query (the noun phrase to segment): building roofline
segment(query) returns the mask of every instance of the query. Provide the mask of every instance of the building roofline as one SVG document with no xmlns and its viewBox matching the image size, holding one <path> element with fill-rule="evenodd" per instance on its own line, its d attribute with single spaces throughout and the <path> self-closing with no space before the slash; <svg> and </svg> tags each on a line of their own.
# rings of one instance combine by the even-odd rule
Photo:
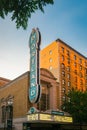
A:
<svg viewBox="0 0 87 130">
<path fill-rule="evenodd" d="M 70 46 L 66 43 L 60 39 L 59 38 L 54 41 L 58 42 L 57 41 L 61 42 L 68 47 L 80 55 L 87 60 L 87 57 L 82 54 L 76 50 L 72 47 Z"/>
<path fill-rule="evenodd" d="M 29 72 L 31 71 L 28 71 L 24 73 L 16 78 L 12 80 L 9 80 L 11 81 L 6 84 L 0 87 L 0 90 L 6 87 L 7 87 L 12 84 L 16 81 L 21 79 L 22 78 L 23 78 L 31 73 Z M 48 70 L 44 68 L 40 68 L 40 71 L 45 71 L 50 74 L 51 78 L 55 79 L 56 80 L 55 76 Z M 40 74 L 41 74 L 41 73 L 40 72 Z"/>
<path fill-rule="evenodd" d="M 12 80 L 9 80 L 11 81 L 6 84 L 0 87 L 0 89 L 4 88 L 10 85 L 11 84 L 12 84 L 17 80 L 19 80 L 25 76 L 26 76 L 27 73 L 29 73 L 29 71 L 26 72 L 16 78 Z"/>
<path fill-rule="evenodd" d="M 0 77 L 0 80 L 4 81 L 8 81 L 8 82 L 12 80 L 6 78 Z"/>
</svg>

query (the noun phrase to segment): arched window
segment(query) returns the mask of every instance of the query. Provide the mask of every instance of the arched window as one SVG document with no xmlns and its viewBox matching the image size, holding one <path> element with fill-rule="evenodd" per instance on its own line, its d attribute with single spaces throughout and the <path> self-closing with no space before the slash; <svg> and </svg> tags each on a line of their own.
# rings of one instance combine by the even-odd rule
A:
<svg viewBox="0 0 87 130">
<path fill-rule="evenodd" d="M 64 55 L 62 55 L 62 61 L 64 61 Z"/>
<path fill-rule="evenodd" d="M 67 71 L 70 72 L 70 66 L 67 66 Z"/>
<path fill-rule="evenodd" d="M 63 78 L 62 83 L 64 86 L 65 84 L 65 80 Z"/>
<path fill-rule="evenodd" d="M 66 72 L 62 71 L 62 76 L 65 77 L 65 73 Z"/>
<path fill-rule="evenodd" d="M 70 78 L 70 74 L 68 72 L 67 77 L 69 80 Z"/>
<path fill-rule="evenodd" d="M 65 93 L 65 89 L 66 90 L 64 86 L 62 89 L 63 93 Z"/>
<path fill-rule="evenodd" d="M 63 62 L 61 65 L 62 70 L 63 69 L 65 69 L 65 66 Z"/>
<path fill-rule="evenodd" d="M 41 111 L 45 111 L 49 109 L 49 89 L 48 85 L 44 86 L 46 85 L 42 85 L 42 92 L 40 101 L 37 106 L 37 110 L 38 109 Z"/>
</svg>

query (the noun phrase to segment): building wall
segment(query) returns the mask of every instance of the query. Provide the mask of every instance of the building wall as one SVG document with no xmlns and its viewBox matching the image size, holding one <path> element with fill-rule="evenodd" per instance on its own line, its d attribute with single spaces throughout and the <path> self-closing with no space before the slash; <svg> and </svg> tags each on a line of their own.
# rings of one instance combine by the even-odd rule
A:
<svg viewBox="0 0 87 130">
<path fill-rule="evenodd" d="M 29 87 L 29 72 L 26 72 L 26 73 L 13 80 L 6 85 L 1 87 L 0 88 L 0 127 L 2 123 L 2 107 L 3 105 L 7 105 L 6 99 L 8 99 L 8 97 L 13 96 L 13 124 L 15 128 L 15 130 L 22 130 L 22 123 L 25 121 L 27 121 L 27 114 L 29 111 L 30 107 L 34 107 L 38 108 L 38 104 L 31 104 L 28 97 Z M 59 85 L 58 87 L 58 82 L 57 84 L 56 79 L 52 73 L 45 69 L 41 69 L 40 73 L 41 87 L 42 88 L 43 86 L 48 88 L 49 92 L 49 109 L 58 109 L 59 105 L 58 100 L 59 102 L 58 90 L 57 92 Z M 5 98 L 5 104 L 1 101 L 4 101 Z M 43 94 L 43 89 L 41 90 L 42 92 Z"/>
<path fill-rule="evenodd" d="M 60 70 L 61 74 L 60 72 L 62 79 L 64 76 L 67 85 L 68 87 L 68 81 L 70 81 L 70 86 L 71 86 L 78 89 L 82 91 L 85 91 L 86 89 L 86 79 L 85 77 L 87 76 L 86 72 L 87 66 L 87 58 L 75 50 L 69 46 L 63 43 L 63 42 L 59 40 L 59 41 L 56 42 L 60 45 L 59 49 L 60 47 L 60 63 L 61 65 L 64 64 L 65 66 L 65 71 L 64 69 L 65 75 L 65 77 L 62 73 L 63 69 L 62 66 L 59 68 L 61 68 Z M 67 74 L 69 73 L 70 75 L 70 80 Z M 67 70 L 67 67 L 71 68 L 69 69 L 71 70 Z"/>
<path fill-rule="evenodd" d="M 27 99 L 28 93 L 28 85 L 29 79 L 28 81 L 29 77 L 25 74 L 19 77 L 19 78 L 12 81 L 7 85 L 6 85 L 0 89 L 0 99 L 5 98 L 5 99 L 10 95 L 12 95 L 14 97 L 13 101 L 14 99 L 13 103 L 13 107 L 14 109 L 13 114 L 14 118 L 26 116 L 24 115 L 26 114 L 28 110 L 28 105 L 27 107 L 28 101 L 28 97 Z"/>
<path fill-rule="evenodd" d="M 4 78 L 0 77 L 0 87 L 10 82 L 11 80 Z"/>
<path fill-rule="evenodd" d="M 56 78 L 57 76 L 57 82 L 59 80 L 58 77 L 59 79 L 58 75 L 59 71 L 58 73 L 59 64 L 58 61 L 59 63 L 58 56 L 59 58 L 58 51 L 58 45 L 55 41 L 48 46 L 42 50 L 41 49 L 40 56 L 40 67 L 42 68 L 46 68 L 47 69 L 53 73 Z"/>
<path fill-rule="evenodd" d="M 60 101 L 60 105 L 65 99 L 65 94 L 73 88 L 83 91 L 87 90 L 87 58 L 77 51 L 68 45 L 64 42 L 61 40 L 59 39 L 50 44 L 42 50 L 41 51 L 41 67 L 46 68 L 52 72 L 55 76 L 56 77 L 58 82 L 59 82 L 59 91 Z M 50 51 L 52 51 L 51 53 L 50 55 Z M 50 61 L 51 58 L 51 63 Z M 51 69 L 50 67 L 51 65 Z"/>
</svg>

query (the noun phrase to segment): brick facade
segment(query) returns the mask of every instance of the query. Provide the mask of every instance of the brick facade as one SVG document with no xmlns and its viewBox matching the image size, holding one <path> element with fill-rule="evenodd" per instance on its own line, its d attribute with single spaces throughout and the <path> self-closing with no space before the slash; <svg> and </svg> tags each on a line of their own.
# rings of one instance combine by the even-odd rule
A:
<svg viewBox="0 0 87 130">
<path fill-rule="evenodd" d="M 14 125 L 16 129 L 21 130 L 22 125 L 23 121 L 24 121 L 28 120 L 26 119 L 26 115 L 29 110 L 31 106 L 33 106 L 37 107 L 37 104 L 31 104 L 28 97 L 29 85 L 29 72 L 27 72 L 25 73 L 19 77 L 13 80 L 6 85 L 2 86 L 0 89 L 0 101 L 2 101 L 2 99 L 5 99 L 10 96 L 13 96 L 13 117 Z M 52 73 L 45 69 L 41 69 L 40 74 L 41 85 L 45 84 L 43 85 L 47 86 L 48 84 L 50 94 L 49 95 L 49 105 L 50 103 L 49 108 L 52 109 L 58 109 L 58 103 L 59 99 L 58 94 L 58 83 L 56 82 L 56 78 L 54 77 Z M 0 125 L 2 122 L 2 112 L 1 112 L 3 103 L 0 102 Z"/>
<path fill-rule="evenodd" d="M 11 81 L 11 80 L 4 78 L 0 77 L 0 87 L 4 85 L 5 85 Z"/>
<path fill-rule="evenodd" d="M 45 68 L 52 72 L 57 79 L 57 80 L 59 83 L 59 91 L 60 103 L 60 107 L 63 101 L 64 101 L 66 97 L 65 95 L 73 88 L 77 89 L 81 91 L 86 91 L 87 89 L 87 58 L 83 55 L 77 51 L 61 40 L 59 39 L 57 39 L 57 40 L 53 42 L 43 49 L 41 50 L 40 55 L 41 53 L 40 59 L 41 57 L 41 67 Z"/>
</svg>

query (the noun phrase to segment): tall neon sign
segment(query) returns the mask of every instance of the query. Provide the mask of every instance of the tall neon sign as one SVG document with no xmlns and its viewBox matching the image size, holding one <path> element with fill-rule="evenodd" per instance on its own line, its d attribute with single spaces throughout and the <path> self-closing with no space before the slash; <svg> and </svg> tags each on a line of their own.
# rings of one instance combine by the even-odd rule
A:
<svg viewBox="0 0 87 130">
<path fill-rule="evenodd" d="M 40 82 L 40 74 L 39 59 L 39 55 L 41 40 L 41 35 L 38 29 L 36 28 L 37 29 L 32 29 L 32 31 L 30 35 L 29 41 L 30 53 L 30 80 L 29 95 L 29 99 L 31 103 L 37 103 L 39 101 L 41 93 Z"/>
</svg>

